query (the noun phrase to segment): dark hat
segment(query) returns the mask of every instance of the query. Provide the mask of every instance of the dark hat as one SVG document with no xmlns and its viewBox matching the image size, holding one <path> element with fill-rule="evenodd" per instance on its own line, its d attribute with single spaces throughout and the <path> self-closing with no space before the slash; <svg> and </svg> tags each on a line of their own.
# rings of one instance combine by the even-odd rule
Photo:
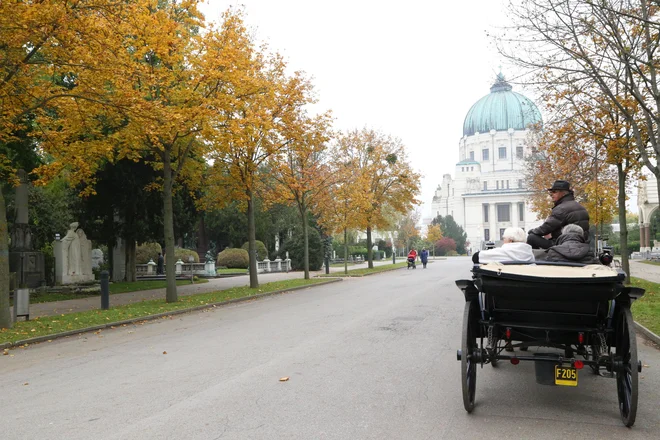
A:
<svg viewBox="0 0 660 440">
<path fill-rule="evenodd" d="M 552 187 L 547 189 L 549 191 L 557 190 L 564 191 L 570 191 L 570 185 L 568 181 L 562 180 L 557 180 L 553 183 Z"/>
</svg>

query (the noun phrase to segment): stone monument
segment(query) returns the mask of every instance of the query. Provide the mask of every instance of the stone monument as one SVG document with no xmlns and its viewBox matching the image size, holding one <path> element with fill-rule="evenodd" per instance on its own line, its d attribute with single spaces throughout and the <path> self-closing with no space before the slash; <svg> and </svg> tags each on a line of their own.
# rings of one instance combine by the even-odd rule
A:
<svg viewBox="0 0 660 440">
<path fill-rule="evenodd" d="M 45 280 L 45 273 L 44 254 L 33 250 L 30 230 L 28 222 L 28 184 L 27 173 L 23 170 L 19 170 L 18 175 L 20 183 L 16 190 L 16 216 L 11 235 L 11 243 L 9 256 L 10 272 L 15 272 L 16 276 L 17 284 L 32 288 L 39 287 Z"/>
<path fill-rule="evenodd" d="M 70 228 L 62 239 L 53 242 L 53 251 L 55 259 L 55 278 L 56 284 L 73 284 L 89 282 L 94 280 L 94 275 L 92 271 L 91 253 L 91 241 L 87 239 L 83 230 L 78 227 L 78 222 L 70 223 Z"/>
<path fill-rule="evenodd" d="M 92 269 L 99 269 L 100 267 L 104 262 L 104 258 L 103 251 L 100 249 L 92 249 L 91 257 L 92 265 Z"/>
</svg>

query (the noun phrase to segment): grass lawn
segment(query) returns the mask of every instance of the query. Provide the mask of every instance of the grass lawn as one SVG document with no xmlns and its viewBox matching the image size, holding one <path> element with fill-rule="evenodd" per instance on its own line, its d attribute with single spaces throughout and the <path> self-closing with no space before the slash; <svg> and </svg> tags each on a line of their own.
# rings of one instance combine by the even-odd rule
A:
<svg viewBox="0 0 660 440">
<path fill-rule="evenodd" d="M 366 268 L 354 269 L 350 269 L 346 275 L 344 272 L 333 272 L 329 274 L 322 274 L 317 277 L 359 277 L 370 274 L 375 273 L 401 268 L 407 266 L 407 262 L 400 262 L 402 263 L 391 264 L 376 266 L 372 269 Z"/>
<path fill-rule="evenodd" d="M 166 281 L 160 280 L 154 280 L 150 281 L 122 282 L 109 283 L 110 294 L 117 294 L 137 291 L 154 289 L 166 287 Z M 43 294 L 36 291 L 30 293 L 30 304 L 62 301 L 67 300 L 84 298 L 96 296 L 100 296 L 100 293 L 75 293 L 65 292 L 59 293 L 51 292 Z M 190 280 L 177 280 L 176 285 L 186 285 L 190 284 Z M 200 279 L 194 282 L 200 284 L 207 283 L 208 279 Z M 10 305 L 13 305 L 13 297 L 10 301 Z"/>
<path fill-rule="evenodd" d="M 313 285 L 327 280 L 316 278 L 308 280 L 300 279 L 279 281 L 263 284 L 258 289 L 252 289 L 246 286 L 233 288 L 209 293 L 180 297 L 176 303 L 166 303 L 164 299 L 144 301 L 127 305 L 114 307 L 106 311 L 97 310 L 37 318 L 29 321 L 19 321 L 10 329 L 0 329 L 0 343 L 13 342 L 30 338 L 49 335 L 96 326 L 178 310 L 225 301 L 232 299 L 249 297 L 254 295 L 308 285 Z"/>
<path fill-rule="evenodd" d="M 645 294 L 641 299 L 634 302 L 632 306 L 633 317 L 636 321 L 656 334 L 660 334 L 660 284 L 655 283 L 637 278 L 631 277 L 631 285 L 645 289 Z"/>
<path fill-rule="evenodd" d="M 637 260 L 644 264 L 655 265 L 660 265 L 660 261 L 642 260 Z"/>
<path fill-rule="evenodd" d="M 216 269 L 216 274 L 220 275 L 233 274 L 247 274 L 249 270 L 245 269 L 232 268 L 230 269 Z"/>
<path fill-rule="evenodd" d="M 121 282 L 111 283 L 109 286 L 110 294 L 115 294 L 154 289 L 165 288 L 167 283 L 165 280 L 147 280 L 149 281 Z M 190 280 L 177 280 L 176 282 L 177 286 L 182 285 L 187 285 L 191 284 Z M 195 281 L 195 284 L 203 284 L 208 282 L 208 279 L 201 278 Z"/>
</svg>

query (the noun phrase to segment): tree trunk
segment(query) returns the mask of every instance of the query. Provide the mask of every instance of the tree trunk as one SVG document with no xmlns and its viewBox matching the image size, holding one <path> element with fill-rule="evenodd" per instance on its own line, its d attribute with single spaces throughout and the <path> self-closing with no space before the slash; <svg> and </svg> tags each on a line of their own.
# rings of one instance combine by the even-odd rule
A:
<svg viewBox="0 0 660 440">
<path fill-rule="evenodd" d="M 247 205 L 248 227 L 248 242 L 249 264 L 249 270 L 250 288 L 259 288 L 257 269 L 256 248 L 256 229 L 255 224 L 254 203 L 251 189 L 247 191 L 248 200 Z"/>
<path fill-rule="evenodd" d="M 303 264 L 304 270 L 304 279 L 310 279 L 309 270 L 309 249 L 308 232 L 307 211 L 305 207 L 301 207 L 302 224 L 302 228 L 304 243 L 304 260 Z"/>
<path fill-rule="evenodd" d="M 166 268 L 166 278 L 167 282 L 166 289 L 166 302 L 170 303 L 178 301 L 178 296 L 176 282 L 176 264 L 174 238 L 173 213 L 173 205 L 172 192 L 173 182 L 171 165 L 169 152 L 166 151 L 163 157 L 163 170 L 164 180 L 163 199 L 164 209 L 163 213 L 164 217 L 164 236 L 166 249 L 165 254 L 167 259 Z"/>
<path fill-rule="evenodd" d="M 369 226 L 366 231 L 367 233 L 367 250 L 368 268 L 373 268 L 373 259 L 372 242 L 371 227 Z"/>
<path fill-rule="evenodd" d="M 344 228 L 344 273 L 348 275 L 348 263 L 347 265 L 348 257 L 348 249 L 347 232 L 347 228 Z"/>
<path fill-rule="evenodd" d="M 628 238 L 628 233 L 626 217 L 626 207 L 625 203 L 626 199 L 625 189 L 626 179 L 626 175 L 623 171 L 623 165 L 620 163 L 617 164 L 618 184 L 618 209 L 620 229 L 620 247 L 622 267 L 623 270 L 626 274 L 626 283 L 630 283 L 630 277 L 629 256 L 627 240 Z"/>
<path fill-rule="evenodd" d="M 132 238 L 127 238 L 125 248 L 125 260 L 126 264 L 125 277 L 125 281 L 130 282 L 137 282 L 136 271 L 136 241 Z"/>
<path fill-rule="evenodd" d="M 1 186 L 0 189 L 0 328 L 12 328 L 12 319 L 9 306 L 9 263 L 8 240 L 8 232 L 7 223 L 5 202 Z"/>
</svg>

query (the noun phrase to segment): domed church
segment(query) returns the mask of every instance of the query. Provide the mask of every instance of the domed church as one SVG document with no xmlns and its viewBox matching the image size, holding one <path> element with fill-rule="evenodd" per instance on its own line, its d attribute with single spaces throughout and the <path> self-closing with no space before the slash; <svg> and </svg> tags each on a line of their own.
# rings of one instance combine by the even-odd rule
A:
<svg viewBox="0 0 660 440">
<path fill-rule="evenodd" d="M 456 165 L 454 177 L 446 173 L 433 198 L 432 205 L 432 217 L 451 215 L 467 234 L 467 239 L 470 244 L 465 247 L 472 252 L 483 249 L 486 241 L 499 241 L 506 227 L 520 227 L 527 231 L 541 224 L 535 213 L 529 210 L 527 200 L 529 193 L 525 186 L 523 173 L 524 159 L 532 150 L 526 144 L 530 124 L 542 123 L 541 115 L 535 104 L 523 95 L 512 91 L 512 87 L 500 72 L 490 89 L 490 93 L 479 100 L 468 111 L 463 124 L 463 135 L 459 142 L 459 161 Z"/>
</svg>

